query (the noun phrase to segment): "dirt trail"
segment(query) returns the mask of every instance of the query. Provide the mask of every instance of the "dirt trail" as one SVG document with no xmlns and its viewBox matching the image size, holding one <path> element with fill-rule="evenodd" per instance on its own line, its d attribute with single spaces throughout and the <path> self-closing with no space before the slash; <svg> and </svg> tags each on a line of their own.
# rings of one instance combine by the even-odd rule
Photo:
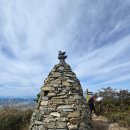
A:
<svg viewBox="0 0 130 130">
<path fill-rule="evenodd" d="M 108 119 L 106 117 L 100 116 L 95 116 L 94 114 L 92 118 L 93 122 L 93 130 L 130 130 L 130 128 L 127 128 L 121 127 L 116 123 L 110 123 Z"/>
</svg>

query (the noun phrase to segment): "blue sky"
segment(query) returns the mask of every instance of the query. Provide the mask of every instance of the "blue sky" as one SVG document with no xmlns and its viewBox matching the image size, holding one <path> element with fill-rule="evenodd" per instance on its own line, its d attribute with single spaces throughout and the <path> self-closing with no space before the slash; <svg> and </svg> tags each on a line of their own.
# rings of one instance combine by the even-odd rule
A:
<svg viewBox="0 0 130 130">
<path fill-rule="evenodd" d="M 88 88 L 91 91 L 96 91 L 103 87 L 110 86 L 117 89 L 126 89 L 130 90 L 130 12 L 130 0 L 108 0 L 110 1 L 102 0 L 0 0 L 0 74 L 0 96 L 34 96 L 39 92 L 44 80 L 53 67 L 58 63 L 57 55 L 59 50 L 66 51 L 68 56 L 66 62 L 71 65 L 72 69 L 80 80 L 84 90 Z"/>
</svg>

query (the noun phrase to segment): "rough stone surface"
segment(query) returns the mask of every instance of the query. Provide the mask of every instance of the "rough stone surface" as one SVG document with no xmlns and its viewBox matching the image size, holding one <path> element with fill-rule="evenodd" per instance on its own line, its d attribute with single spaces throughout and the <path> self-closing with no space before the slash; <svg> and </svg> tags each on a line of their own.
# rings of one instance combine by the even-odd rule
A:
<svg viewBox="0 0 130 130">
<path fill-rule="evenodd" d="M 51 112 L 53 113 L 49 114 L 55 117 L 60 117 L 60 113 L 56 112 Z"/>
<path fill-rule="evenodd" d="M 74 124 L 71 124 L 68 126 L 69 130 L 78 130 L 78 128 L 77 124 L 73 125 Z"/>
<path fill-rule="evenodd" d="M 41 104 L 41 106 L 49 104 L 48 103 L 48 101 L 42 101 Z"/>
<path fill-rule="evenodd" d="M 80 117 L 80 111 L 75 111 L 71 113 L 69 113 L 67 117 L 72 118 L 76 117 Z"/>
<path fill-rule="evenodd" d="M 71 68 L 64 60 L 64 58 L 62 58 L 65 53 L 60 52 L 60 63 L 54 66 L 54 67 L 51 71 L 48 76 L 45 80 L 43 85 L 41 89 L 40 96 L 38 100 L 38 102 L 33 113 L 29 130 L 90 130 L 90 126 L 89 125 L 87 125 L 91 123 L 91 119 L 89 109 L 87 104 L 83 96 L 83 93 L 81 85 L 74 72 L 72 72 Z"/>
<path fill-rule="evenodd" d="M 63 122 L 64 121 L 60 122 L 62 121 L 57 121 L 56 124 L 56 128 L 66 128 L 67 127 L 67 123 L 65 121 Z"/>
</svg>

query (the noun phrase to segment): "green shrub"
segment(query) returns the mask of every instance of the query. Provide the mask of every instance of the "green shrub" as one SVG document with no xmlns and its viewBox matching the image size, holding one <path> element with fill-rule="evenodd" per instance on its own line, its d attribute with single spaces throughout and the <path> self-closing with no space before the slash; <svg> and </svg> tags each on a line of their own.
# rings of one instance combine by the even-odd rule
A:
<svg viewBox="0 0 130 130">
<path fill-rule="evenodd" d="M 36 99 L 33 100 L 38 103 L 38 101 L 40 97 L 40 93 L 38 93 Z"/>
<path fill-rule="evenodd" d="M 109 118 L 109 119 L 111 122 L 115 122 L 119 123 L 119 125 L 127 127 L 130 127 L 130 115 L 129 117 L 130 113 L 130 92 L 128 90 L 124 90 L 116 91 L 117 90 L 110 88 L 112 87 L 106 87 L 108 88 L 103 88 L 97 93 L 95 93 L 96 98 L 97 97 L 99 96 L 103 97 L 102 105 L 101 110 L 102 110 L 100 114 L 102 114 Z M 99 110 L 98 105 L 98 104 L 97 102 L 95 106 L 98 113 Z"/>
</svg>

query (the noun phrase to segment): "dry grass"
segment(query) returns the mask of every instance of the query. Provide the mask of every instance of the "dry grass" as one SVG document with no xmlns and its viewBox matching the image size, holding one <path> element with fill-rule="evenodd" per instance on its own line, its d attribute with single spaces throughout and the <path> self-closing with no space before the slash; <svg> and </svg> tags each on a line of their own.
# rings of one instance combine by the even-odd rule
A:
<svg viewBox="0 0 130 130">
<path fill-rule="evenodd" d="M 0 130 L 24 130 L 24 128 L 26 128 L 30 121 L 30 120 L 32 113 L 32 109 L 24 109 L 26 110 L 21 109 L 7 108 L 3 109 L 0 109 Z"/>
<path fill-rule="evenodd" d="M 109 120 L 113 123 L 118 123 L 120 126 L 127 127 L 127 128 L 130 127 L 130 115 L 128 111 L 126 112 L 113 112 L 105 114 L 105 116 L 109 118 Z"/>
<path fill-rule="evenodd" d="M 130 130 L 130 128 L 122 127 L 117 123 L 111 123 L 106 117 L 100 116 L 94 116 L 93 119 L 93 130 Z"/>
</svg>

